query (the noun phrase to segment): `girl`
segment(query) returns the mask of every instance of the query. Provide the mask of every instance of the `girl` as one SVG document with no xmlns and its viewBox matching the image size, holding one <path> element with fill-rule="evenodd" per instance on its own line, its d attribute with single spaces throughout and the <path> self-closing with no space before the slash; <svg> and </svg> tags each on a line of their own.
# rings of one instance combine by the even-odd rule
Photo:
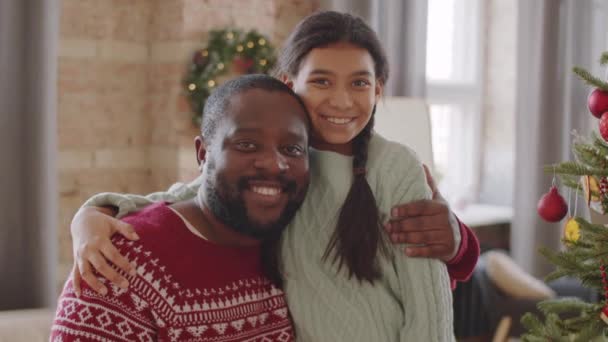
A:
<svg viewBox="0 0 608 342">
<path fill-rule="evenodd" d="M 452 341 L 452 301 L 448 274 L 444 263 L 435 259 L 411 258 L 402 255 L 402 245 L 389 245 L 382 223 L 388 221 L 392 205 L 431 198 L 423 168 L 411 149 L 384 139 L 372 131 L 376 103 L 380 100 L 383 86 L 388 79 L 388 66 L 384 51 L 374 32 L 359 18 L 336 12 L 319 12 L 308 17 L 298 24 L 286 42 L 278 63 L 279 75 L 303 100 L 310 114 L 313 126 L 310 167 L 311 181 L 305 202 L 283 235 L 281 245 L 281 258 L 286 296 L 299 340 L 308 341 Z M 95 246 L 89 242 L 104 241 L 99 250 L 89 251 L 87 260 L 77 257 L 78 269 L 90 272 L 89 262 L 104 275 L 107 264 L 102 254 L 125 270 L 129 269 L 127 262 L 114 254 L 108 242 L 113 231 L 127 231 L 123 222 L 89 209 L 83 209 L 76 217 L 72 225 L 75 246 Z M 174 185 L 168 192 L 152 194 L 146 197 L 115 194 L 100 194 L 87 201 L 86 206 L 117 206 L 120 216 L 156 201 L 172 202 L 193 197 L 200 184 L 197 180 L 189 185 Z M 117 274 L 109 280 L 118 282 Z M 445 229 L 441 234 L 453 234 Z"/>
</svg>

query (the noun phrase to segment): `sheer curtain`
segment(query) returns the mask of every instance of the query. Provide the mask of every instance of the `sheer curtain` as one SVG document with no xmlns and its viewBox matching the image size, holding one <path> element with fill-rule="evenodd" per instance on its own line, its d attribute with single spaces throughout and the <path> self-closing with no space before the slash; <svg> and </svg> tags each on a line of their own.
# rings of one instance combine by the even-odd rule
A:
<svg viewBox="0 0 608 342">
<path fill-rule="evenodd" d="M 586 99 L 589 89 L 570 72 L 573 65 L 581 65 L 591 69 L 599 57 L 598 47 L 592 45 L 594 18 L 594 0 L 545 0 L 533 1 L 521 0 L 518 4 L 518 36 L 516 113 L 516 150 L 514 202 L 514 219 L 512 223 L 511 245 L 514 259 L 527 270 L 538 276 L 546 275 L 552 268 L 537 252 L 540 245 L 559 250 L 562 231 L 561 223 L 553 224 L 542 221 L 536 213 L 536 205 L 541 196 L 548 191 L 551 184 L 552 176 L 543 172 L 543 165 L 564 161 L 571 158 L 571 131 L 575 129 L 582 134 L 589 134 L 593 121 L 586 109 Z M 569 192 L 563 188 L 562 194 L 566 199 Z M 581 209 L 585 205 L 579 205 L 579 215 L 584 214 Z"/>
<path fill-rule="evenodd" d="M 56 146 L 56 99 L 57 49 L 59 25 L 59 0 L 1 0 L 0 8 L 0 187 L 3 191 L 0 203 L 0 310 L 48 306 L 54 305 L 57 284 L 54 278 L 54 269 L 57 262 L 55 251 L 57 239 L 54 229 L 57 221 L 57 176 L 55 164 Z"/>
</svg>

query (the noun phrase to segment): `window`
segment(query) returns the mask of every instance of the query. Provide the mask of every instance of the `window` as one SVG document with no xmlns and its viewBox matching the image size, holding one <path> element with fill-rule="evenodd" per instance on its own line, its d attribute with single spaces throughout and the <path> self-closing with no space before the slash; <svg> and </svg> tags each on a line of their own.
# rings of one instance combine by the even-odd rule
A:
<svg viewBox="0 0 608 342">
<path fill-rule="evenodd" d="M 604 0 L 594 0 L 592 3 L 592 30 L 590 39 L 592 43 L 591 46 L 592 48 L 591 55 L 595 63 L 590 64 L 593 66 L 592 73 L 596 75 L 605 75 L 608 79 L 608 74 L 605 68 L 599 65 L 599 63 L 595 62 L 602 52 L 608 51 L 608 24 L 605 19 L 608 17 L 608 3 Z"/>
<path fill-rule="evenodd" d="M 482 61 L 482 0 L 428 0 L 427 34 L 426 91 L 430 106 L 433 140 L 435 169 L 442 194 L 453 204 L 475 202 L 478 196 L 481 155 L 480 147 L 481 135 L 481 125 Z"/>
</svg>

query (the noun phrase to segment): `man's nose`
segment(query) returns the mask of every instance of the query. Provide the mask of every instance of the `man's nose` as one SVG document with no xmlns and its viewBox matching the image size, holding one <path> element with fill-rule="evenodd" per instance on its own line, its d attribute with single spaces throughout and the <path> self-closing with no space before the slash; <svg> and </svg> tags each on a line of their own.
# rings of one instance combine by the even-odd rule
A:
<svg viewBox="0 0 608 342">
<path fill-rule="evenodd" d="M 273 150 L 266 151 L 257 158 L 256 159 L 254 164 L 257 169 L 263 170 L 272 174 L 278 174 L 285 173 L 289 168 L 289 166 L 286 157 L 278 151 L 273 149 Z"/>
</svg>

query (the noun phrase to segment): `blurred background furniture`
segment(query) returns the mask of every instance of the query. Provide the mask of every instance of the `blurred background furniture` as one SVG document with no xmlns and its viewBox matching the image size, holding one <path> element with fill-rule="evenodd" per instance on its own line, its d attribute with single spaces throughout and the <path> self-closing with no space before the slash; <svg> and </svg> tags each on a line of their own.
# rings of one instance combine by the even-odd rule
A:
<svg viewBox="0 0 608 342">
<path fill-rule="evenodd" d="M 0 342 L 41 342 L 48 341 L 52 322 L 54 315 L 54 311 L 50 309 L 32 309 L 28 310 L 0 311 Z"/>
</svg>

